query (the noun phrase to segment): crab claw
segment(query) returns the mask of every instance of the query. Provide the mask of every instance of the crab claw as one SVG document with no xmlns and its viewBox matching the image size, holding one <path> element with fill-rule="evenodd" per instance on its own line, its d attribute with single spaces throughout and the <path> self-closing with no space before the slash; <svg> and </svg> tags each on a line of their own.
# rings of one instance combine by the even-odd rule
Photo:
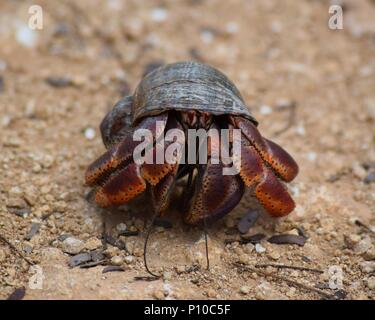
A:
<svg viewBox="0 0 375 320">
<path fill-rule="evenodd" d="M 257 198 L 269 214 L 274 217 L 281 217 L 286 215 L 290 213 L 295 208 L 295 204 L 293 200 L 289 194 L 287 190 L 283 185 L 277 178 L 273 172 L 267 168 L 264 168 L 264 176 L 262 181 L 256 186 L 255 190 L 255 194 Z"/>
<path fill-rule="evenodd" d="M 187 224 L 199 224 L 205 220 L 208 222 L 219 219 L 233 209 L 240 201 L 243 195 L 244 189 L 244 185 L 240 178 L 236 175 L 223 175 L 223 169 L 224 167 L 222 163 L 216 164 L 212 164 L 210 160 L 206 165 L 200 165 L 199 167 L 197 176 L 195 180 L 195 190 L 190 202 L 189 209 L 184 219 Z"/>
<path fill-rule="evenodd" d="M 298 173 L 298 165 L 290 155 L 282 147 L 275 143 L 267 139 L 263 138 L 256 127 L 251 121 L 244 118 L 238 117 L 231 117 L 230 119 L 235 126 L 241 130 L 243 134 L 246 138 L 255 148 L 261 156 L 284 181 L 289 182 L 293 180 Z"/>
<path fill-rule="evenodd" d="M 90 186 L 101 184 L 102 180 L 117 169 L 121 165 L 131 160 L 133 156 L 134 148 L 138 146 L 140 142 L 133 139 L 133 132 L 128 132 L 119 143 L 110 148 L 110 149 L 91 164 L 88 168 L 85 175 L 86 184 Z M 140 122 L 136 129 L 143 129 L 150 130 L 153 136 L 154 142 L 158 139 L 164 131 L 168 116 L 166 112 L 157 116 L 146 118 Z M 158 123 L 163 124 L 165 125 L 158 125 Z"/>
<path fill-rule="evenodd" d="M 170 191 L 173 186 L 176 177 L 178 166 L 179 165 L 175 165 L 172 170 L 173 171 L 169 172 L 164 178 L 163 177 L 157 185 L 151 187 L 151 192 L 153 193 L 155 209 L 161 216 L 164 213 L 169 204 L 170 197 L 171 193 Z"/>
<path fill-rule="evenodd" d="M 266 143 L 268 152 L 267 151 L 266 160 L 284 181 L 289 182 L 293 180 L 297 176 L 299 169 L 297 164 L 293 158 L 279 145 L 269 140 L 264 138 Z"/>
<path fill-rule="evenodd" d="M 146 188 L 146 184 L 145 180 L 141 177 L 140 172 L 139 166 L 135 163 L 131 163 L 123 169 L 118 172 L 112 177 L 111 177 L 105 182 L 103 186 L 99 187 L 96 193 L 95 201 L 99 206 L 103 207 L 107 207 L 111 205 L 120 205 L 125 203 L 129 201 L 139 194 L 143 192 Z"/>
</svg>

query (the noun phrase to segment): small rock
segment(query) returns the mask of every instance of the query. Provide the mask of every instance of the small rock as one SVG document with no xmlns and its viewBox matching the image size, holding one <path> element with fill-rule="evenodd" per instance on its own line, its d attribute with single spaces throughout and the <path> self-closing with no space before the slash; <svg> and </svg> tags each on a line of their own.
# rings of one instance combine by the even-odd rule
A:
<svg viewBox="0 0 375 320">
<path fill-rule="evenodd" d="M 368 288 L 372 290 L 375 289 L 375 277 L 371 277 L 367 280 L 367 284 Z"/>
<path fill-rule="evenodd" d="M 163 279 L 166 281 L 171 280 L 172 276 L 172 273 L 170 272 L 165 271 L 164 273 L 163 271 Z"/>
<path fill-rule="evenodd" d="M 127 225 L 124 223 L 120 223 L 116 225 L 116 229 L 118 232 L 120 234 L 126 231 L 127 229 Z"/>
<path fill-rule="evenodd" d="M 243 286 L 240 288 L 240 292 L 245 295 L 249 294 L 250 290 L 251 289 L 247 286 Z"/>
<path fill-rule="evenodd" d="M 88 239 L 85 244 L 85 249 L 86 249 L 90 251 L 97 249 L 102 246 L 102 244 L 101 240 L 95 237 L 91 237 L 93 238 Z"/>
<path fill-rule="evenodd" d="M 375 182 L 375 171 L 373 171 L 369 173 L 363 180 L 363 181 L 365 184 L 369 184 Z"/>
<path fill-rule="evenodd" d="M 210 298 L 215 298 L 216 296 L 217 295 L 215 290 L 211 288 L 212 289 L 208 289 L 207 292 L 207 296 Z"/>
<path fill-rule="evenodd" d="M 363 255 L 363 258 L 366 260 L 375 260 L 375 247 L 371 247 L 370 249 L 366 251 Z"/>
<path fill-rule="evenodd" d="M 255 249 L 257 253 L 262 253 L 266 252 L 266 248 L 264 247 L 259 243 L 258 243 L 256 244 L 255 245 Z"/>
<path fill-rule="evenodd" d="M 86 138 L 86 139 L 91 140 L 93 140 L 95 138 L 96 134 L 95 130 L 93 128 L 89 127 L 84 130 L 84 134 Z"/>
<path fill-rule="evenodd" d="M 25 47 L 32 48 L 36 45 L 38 36 L 36 32 L 30 28 L 27 24 L 21 23 L 17 25 L 16 34 L 16 38 L 17 42 Z"/>
<path fill-rule="evenodd" d="M 353 247 L 353 251 L 358 254 L 361 255 L 370 250 L 373 246 L 370 238 L 369 237 L 365 237 L 360 241 Z"/>
<path fill-rule="evenodd" d="M 365 261 L 360 264 L 360 266 L 363 272 L 367 273 L 371 273 L 375 271 L 375 261 Z"/>
<path fill-rule="evenodd" d="M 115 256 L 111 258 L 111 263 L 116 266 L 118 266 L 122 264 L 124 260 L 123 261 L 122 257 L 118 256 Z"/>
<path fill-rule="evenodd" d="M 185 266 L 177 266 L 176 268 L 176 272 L 179 274 L 181 274 L 185 272 Z"/>
<path fill-rule="evenodd" d="M 72 254 L 77 254 L 81 252 L 83 250 L 84 246 L 84 242 L 80 240 L 73 237 L 67 237 L 62 243 L 62 249 L 65 253 Z"/>
<path fill-rule="evenodd" d="M 225 27 L 226 32 L 229 34 L 233 34 L 237 33 L 237 32 L 239 28 L 237 23 L 233 21 L 228 23 L 227 23 Z"/>
<path fill-rule="evenodd" d="M 278 260 L 280 258 L 280 254 L 278 252 L 272 251 L 274 252 L 270 252 L 268 255 L 268 257 L 272 259 L 273 260 Z"/>
<path fill-rule="evenodd" d="M 249 259 L 248 255 L 244 254 L 243 254 L 239 256 L 239 262 L 246 265 L 247 264 L 249 264 Z"/>
<path fill-rule="evenodd" d="M 256 299 L 265 300 L 285 300 L 289 299 L 286 296 L 279 292 L 275 290 L 269 282 L 265 281 L 261 282 L 256 288 L 257 292 L 256 293 Z"/>
<path fill-rule="evenodd" d="M 355 234 L 351 234 L 349 235 L 345 235 L 344 237 L 344 241 L 346 245 L 349 249 L 353 249 L 356 244 L 361 240 L 361 237 L 359 235 Z"/>
<path fill-rule="evenodd" d="M 164 292 L 161 290 L 155 290 L 153 293 L 154 298 L 158 300 L 164 300 L 165 298 Z"/>
<path fill-rule="evenodd" d="M 80 253 L 82 254 L 78 254 L 70 258 L 69 263 L 68 263 L 71 268 L 78 266 L 82 264 L 90 261 L 91 259 L 91 255 L 88 253 Z"/>
<path fill-rule="evenodd" d="M 240 233 L 244 234 L 248 232 L 250 228 L 254 225 L 257 220 L 259 216 L 259 212 L 256 210 L 249 210 L 240 220 L 237 225 L 237 227 Z"/>
<path fill-rule="evenodd" d="M 250 243 L 247 243 L 244 247 L 244 251 L 248 254 L 252 253 L 255 248 L 254 244 Z"/>
<path fill-rule="evenodd" d="M 130 255 L 128 256 L 126 256 L 125 259 L 124 259 L 127 264 L 131 264 L 134 260 L 134 257 Z"/>
<path fill-rule="evenodd" d="M 358 179 L 363 180 L 366 176 L 366 171 L 361 164 L 356 162 L 352 167 L 352 171 L 355 177 L 356 176 Z"/>
<path fill-rule="evenodd" d="M 291 230 L 290 230 L 286 232 L 287 234 L 294 235 L 298 236 L 299 234 L 298 228 L 297 230 L 296 228 Z"/>
<path fill-rule="evenodd" d="M 270 106 L 266 105 L 262 105 L 260 108 L 260 113 L 263 115 L 268 115 L 272 113 L 272 108 Z"/>
<path fill-rule="evenodd" d="M 168 16 L 168 11 L 165 9 L 160 7 L 152 10 L 151 15 L 152 20 L 158 22 L 162 22 L 166 20 Z"/>
<path fill-rule="evenodd" d="M 46 82 L 51 86 L 56 88 L 60 88 L 67 87 L 73 85 L 72 79 L 70 77 L 62 76 L 50 76 L 46 78 Z"/>
</svg>

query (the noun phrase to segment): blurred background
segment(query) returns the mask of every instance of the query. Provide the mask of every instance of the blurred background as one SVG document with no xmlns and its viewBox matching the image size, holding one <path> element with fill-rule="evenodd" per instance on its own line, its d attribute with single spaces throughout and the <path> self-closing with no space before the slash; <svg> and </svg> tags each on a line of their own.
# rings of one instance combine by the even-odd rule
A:
<svg viewBox="0 0 375 320">
<path fill-rule="evenodd" d="M 272 281 L 256 274 L 239 274 L 230 263 L 240 260 L 248 264 L 272 262 L 313 266 L 325 272 L 321 275 L 284 271 L 286 276 L 331 293 L 327 287 L 329 266 L 338 265 L 344 272 L 345 298 L 374 299 L 375 282 L 374 226 L 375 200 L 375 1 L 275 0 L 199 0 L 157 1 L 121 0 L 43 1 L 1 0 L 0 8 L 0 234 L 28 258 L 42 266 L 45 278 L 43 290 L 29 290 L 27 284 L 31 275 L 28 264 L 0 240 L 0 297 L 7 297 L 15 288 L 26 286 L 26 298 L 168 298 L 317 299 L 317 293 L 300 290 L 281 281 Z M 180 272 L 186 265 L 204 263 L 200 230 L 193 230 L 198 236 L 194 241 L 180 224 L 170 230 L 160 229 L 153 238 L 151 262 L 168 275 L 162 280 L 150 283 L 132 280 L 134 276 L 144 274 L 142 260 L 143 222 L 133 217 L 114 215 L 114 221 L 141 232 L 141 236 L 126 238 L 131 249 L 126 253 L 113 245 L 105 252 L 106 258 L 123 266 L 128 272 L 111 274 L 103 278 L 100 266 L 88 269 L 69 268 L 68 263 L 72 250 L 64 247 L 64 237 L 71 236 L 83 246 L 76 253 L 100 248 L 101 219 L 97 209 L 85 200 L 88 191 L 82 183 L 86 166 L 104 151 L 98 128 L 103 117 L 122 96 L 131 94 L 144 74 L 162 64 L 183 60 L 196 60 L 210 64 L 224 72 L 236 84 L 259 123 L 261 133 L 280 144 L 292 154 L 300 165 L 300 176 L 289 186 L 298 207 L 289 217 L 275 225 L 264 221 L 249 232 L 270 234 L 295 231 L 301 225 L 310 236 L 304 247 L 272 245 L 261 241 L 264 251 L 236 242 L 225 246 L 224 241 L 233 230 L 241 214 L 250 208 L 247 197 L 236 210 L 210 230 L 211 273 Z M 339 4 L 343 11 L 343 29 L 329 29 L 329 7 Z M 162 251 L 168 242 L 173 248 Z M 30 237 L 31 226 L 37 231 Z M 42 9 L 42 21 L 37 20 Z"/>
</svg>

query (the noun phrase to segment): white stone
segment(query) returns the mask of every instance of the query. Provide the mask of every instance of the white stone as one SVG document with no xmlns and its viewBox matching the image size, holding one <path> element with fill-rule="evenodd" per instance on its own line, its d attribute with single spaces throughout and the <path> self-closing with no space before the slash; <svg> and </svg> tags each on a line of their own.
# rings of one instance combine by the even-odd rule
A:
<svg viewBox="0 0 375 320">
<path fill-rule="evenodd" d="M 83 250 L 84 246 L 84 242 L 80 240 L 73 237 L 67 237 L 62 243 L 62 250 L 67 253 L 72 254 L 77 254 L 79 253 Z"/>
<path fill-rule="evenodd" d="M 151 15 L 152 20 L 158 22 L 162 22 L 166 20 L 168 16 L 168 11 L 166 9 L 162 8 L 156 8 L 152 10 Z"/>
<path fill-rule="evenodd" d="M 89 127 L 85 129 L 84 134 L 86 138 L 86 139 L 91 140 L 95 138 L 96 134 L 95 130 L 92 128 Z"/>
</svg>

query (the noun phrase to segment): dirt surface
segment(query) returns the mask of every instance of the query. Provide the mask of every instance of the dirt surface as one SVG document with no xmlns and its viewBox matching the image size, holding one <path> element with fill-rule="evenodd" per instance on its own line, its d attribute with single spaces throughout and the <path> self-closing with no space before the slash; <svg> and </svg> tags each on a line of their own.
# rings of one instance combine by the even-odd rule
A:
<svg viewBox="0 0 375 320">
<path fill-rule="evenodd" d="M 374 243 L 375 221 L 375 182 L 371 182 L 375 165 L 375 1 L 340 1 L 344 9 L 344 30 L 328 29 L 329 1 L 242 1 L 238 0 L 132 1 L 52 1 L 40 0 L 44 15 L 43 30 L 30 30 L 27 25 L 31 1 L 0 1 L 0 298 L 6 298 L 17 288 L 26 287 L 26 299 L 185 299 L 193 298 L 256 299 L 320 299 L 324 298 L 375 299 L 375 254 Z M 136 279 L 147 275 L 143 264 L 144 222 L 150 214 L 144 199 L 134 207 L 112 212 L 100 210 L 88 201 L 89 189 L 84 186 L 85 167 L 104 151 L 98 127 L 105 114 L 122 95 L 133 91 L 146 69 L 158 64 L 193 59 L 203 61 L 220 69 L 235 82 L 258 121 L 261 133 L 285 147 L 300 164 L 300 174 L 289 186 L 298 207 L 287 218 L 275 221 L 263 216 L 247 234 L 264 233 L 267 237 L 255 246 L 237 241 L 226 244 L 227 239 L 241 239 L 236 227 L 238 219 L 252 207 L 251 197 L 247 195 L 236 209 L 208 230 L 209 241 L 210 271 L 206 270 L 204 234 L 202 230 L 182 225 L 178 206 L 174 206 L 167 218 L 172 222 L 173 228 L 155 227 L 149 242 L 148 261 L 152 271 L 164 273 L 161 280 Z M 304 246 L 270 244 L 266 238 L 278 234 L 297 234 L 302 227 L 308 237 Z M 102 264 L 90 268 L 70 267 L 68 263 L 74 253 L 94 251 Z M 107 232 L 121 245 L 102 247 L 103 219 Z M 314 269 L 298 270 L 255 266 L 261 264 L 282 264 Z M 123 272 L 102 272 L 105 265 L 122 266 Z M 140 232 L 137 236 L 117 236 L 126 229 Z M 39 231 L 27 241 L 31 225 Z M 342 290 L 336 290 L 341 278 Z M 127 250 L 119 248 L 124 242 Z"/>
</svg>

